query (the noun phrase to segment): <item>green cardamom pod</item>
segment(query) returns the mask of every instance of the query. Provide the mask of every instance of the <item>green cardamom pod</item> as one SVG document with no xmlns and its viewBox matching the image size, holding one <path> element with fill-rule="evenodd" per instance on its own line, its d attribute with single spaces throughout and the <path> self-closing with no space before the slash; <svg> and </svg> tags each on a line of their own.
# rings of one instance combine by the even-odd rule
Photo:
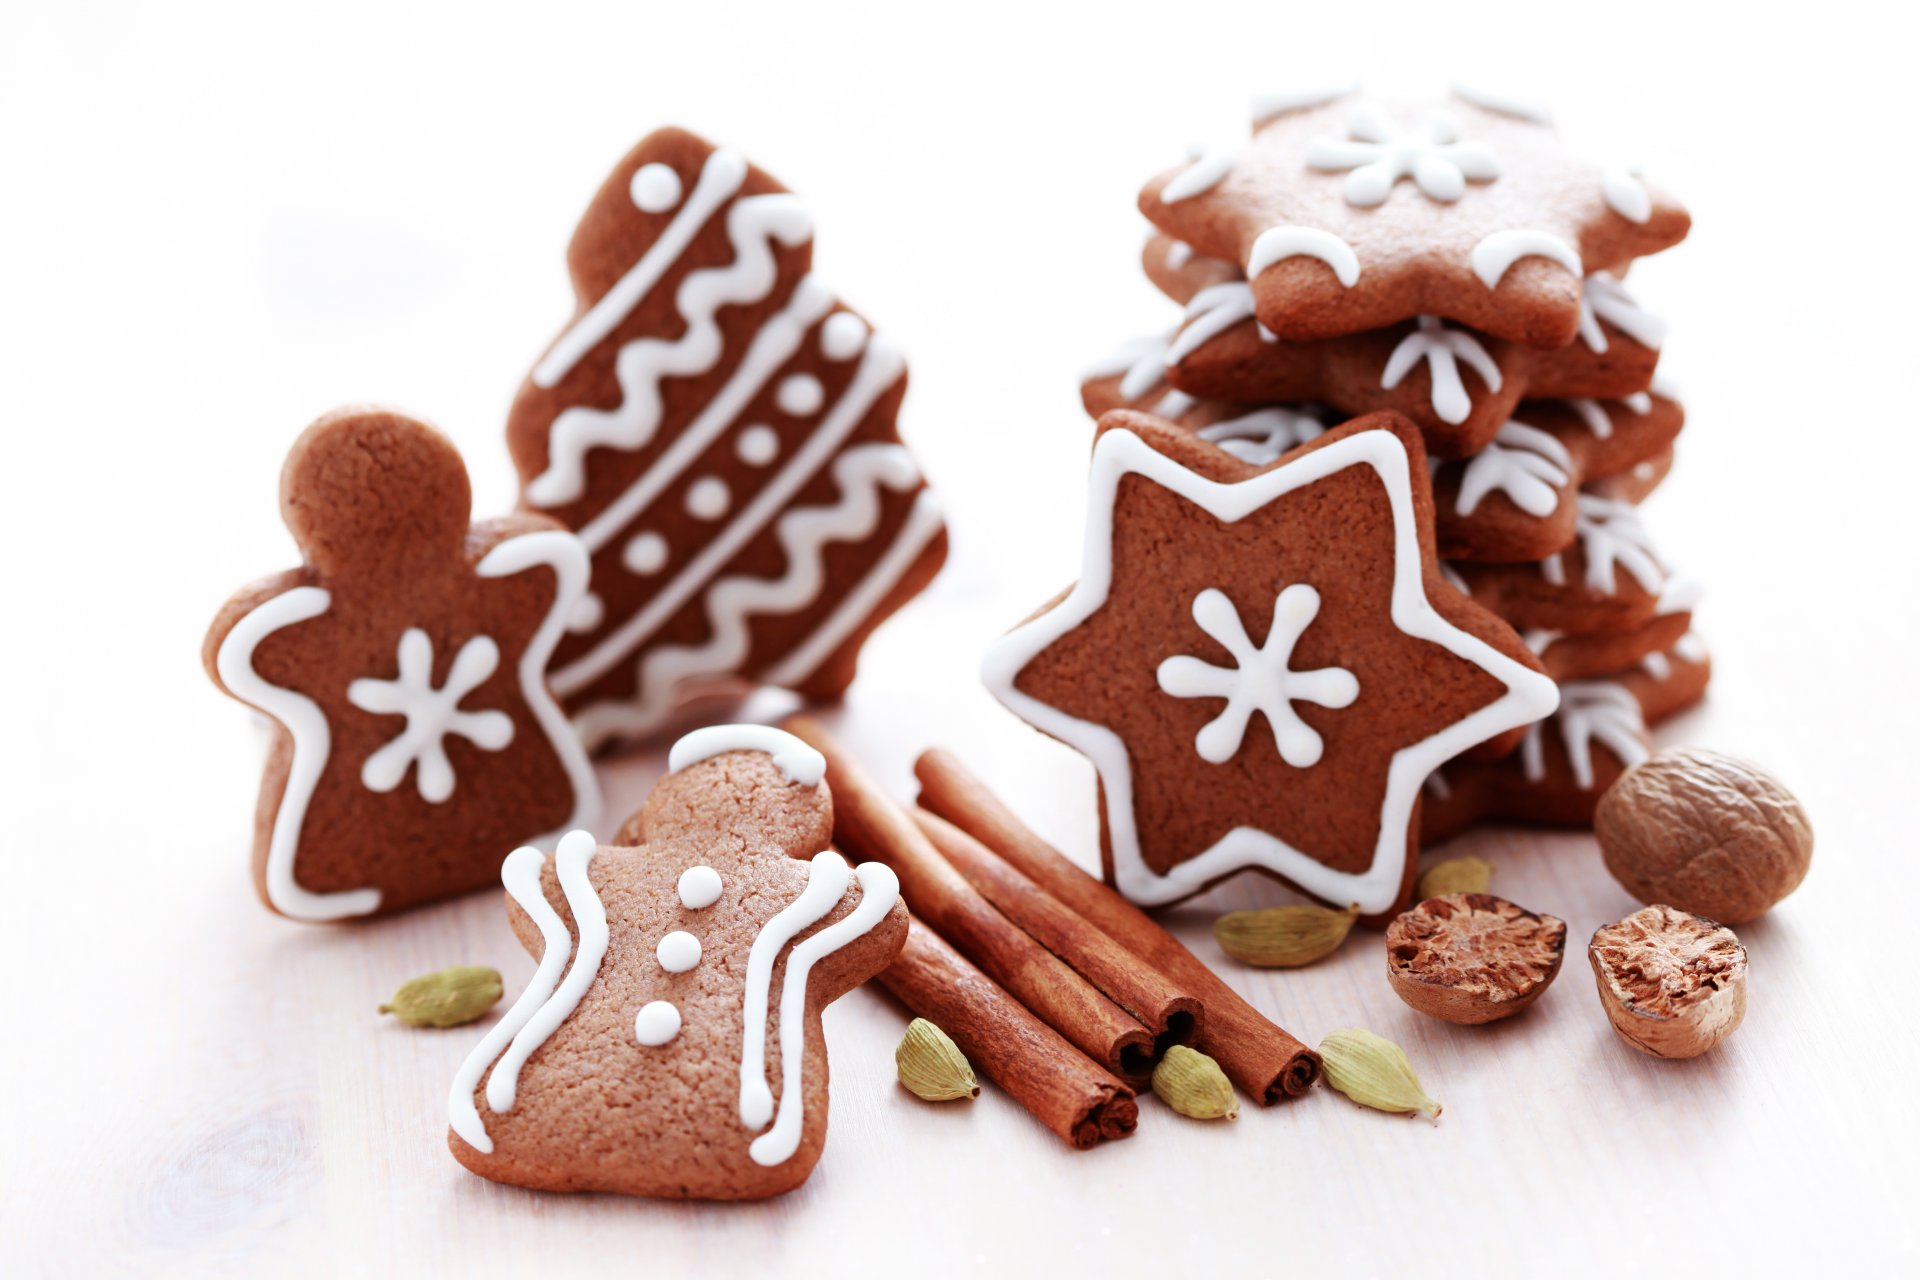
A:
<svg viewBox="0 0 1920 1280">
<path fill-rule="evenodd" d="M 1238 1114 L 1237 1098 L 1231 1084 L 1213 1058 L 1189 1047 L 1176 1044 L 1169 1049 L 1152 1073 L 1151 1084 L 1155 1093 L 1177 1113 L 1196 1119 L 1236 1119 Z"/>
<path fill-rule="evenodd" d="M 1435 1118 L 1441 1114 L 1441 1104 L 1427 1096 L 1403 1051 L 1394 1043 L 1365 1029 L 1351 1028 L 1329 1032 L 1319 1047 L 1327 1084 L 1359 1104 L 1378 1110 L 1400 1113 L 1419 1112 Z"/>
<path fill-rule="evenodd" d="M 405 1025 L 447 1028 L 469 1023 L 485 1014 L 503 995 L 502 977 L 496 969 L 478 966 L 455 966 L 408 981 L 400 987 L 390 1002 L 381 1005 L 378 1012 L 395 1014 Z"/>
<path fill-rule="evenodd" d="M 909 1024 L 894 1055 L 900 1084 L 925 1101 L 944 1101 L 977 1097 L 980 1091 L 972 1069 L 966 1057 L 941 1028 L 926 1019 L 915 1017 Z"/>
<path fill-rule="evenodd" d="M 1230 912 L 1219 918 L 1214 925 L 1215 937 L 1224 951 L 1233 958 L 1258 967 L 1297 967 L 1310 964 L 1334 952 L 1347 937 L 1358 913 L 1305 904 L 1275 908 Z"/>
<path fill-rule="evenodd" d="M 1460 893 L 1489 893 L 1491 888 L 1492 866 L 1478 857 L 1464 857 L 1436 863 L 1420 875 L 1416 888 L 1415 902 L 1423 902 L 1431 898 Z"/>
</svg>

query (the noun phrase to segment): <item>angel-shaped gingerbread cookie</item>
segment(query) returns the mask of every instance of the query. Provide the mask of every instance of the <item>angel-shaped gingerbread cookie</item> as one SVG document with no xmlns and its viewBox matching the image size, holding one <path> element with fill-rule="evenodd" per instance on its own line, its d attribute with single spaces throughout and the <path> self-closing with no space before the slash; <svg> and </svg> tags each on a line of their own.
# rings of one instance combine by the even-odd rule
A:
<svg viewBox="0 0 1920 1280">
<path fill-rule="evenodd" d="M 1256 317 L 1282 339 L 1315 340 L 1380 329 L 1425 316 L 1452 321 L 1509 341 L 1547 348 L 1565 347 L 1579 336 L 1586 277 L 1680 242 L 1690 225 L 1683 207 L 1627 169 L 1580 161 L 1565 150 L 1545 120 L 1512 102 L 1458 92 L 1441 102 L 1396 103 L 1344 89 L 1276 101 L 1261 113 L 1250 141 L 1154 178 L 1140 194 L 1140 210 L 1160 229 L 1204 256 L 1233 262 L 1251 283 Z"/>
<path fill-rule="evenodd" d="M 1103 417 L 1094 450 L 1081 578 L 1071 591 L 996 643 L 983 670 L 989 687 L 1016 715 L 1088 755 L 1099 773 L 1104 856 L 1111 883 L 1139 903 L 1175 902 L 1243 869 L 1261 869 L 1327 901 L 1375 915 L 1398 906 L 1410 893 L 1421 781 L 1444 761 L 1550 714 L 1558 694 L 1518 635 L 1443 579 L 1435 552 L 1427 468 L 1419 434 L 1400 416 L 1382 412 L 1335 428 L 1263 466 L 1246 462 L 1168 422 L 1121 410 Z"/>
<path fill-rule="evenodd" d="M 264 902 L 283 916 L 316 921 L 381 914 L 482 887 L 493 879 L 505 850 L 595 820 L 599 794 L 588 760 L 545 683 L 548 659 L 586 590 L 586 554 L 576 537 L 539 516 L 519 516 L 470 524 L 470 486 L 454 446 L 431 427 L 392 411 L 346 408 L 315 421 L 292 446 L 281 477 L 281 511 L 306 564 L 243 589 L 218 613 L 205 642 L 205 666 L 221 689 L 271 718 L 273 736 L 255 821 L 254 879 Z"/>
<path fill-rule="evenodd" d="M 894 872 L 878 862 L 852 867 L 828 846 L 834 821 L 821 755 L 789 734 L 763 726 L 724 725 L 689 733 L 669 753 L 669 774 L 607 847 L 582 830 L 565 836 L 552 860 L 529 848 L 515 851 L 503 868 L 513 928 L 540 963 L 526 990 L 467 1058 L 451 1086 L 449 1147 L 465 1167 L 492 1180 L 545 1190 L 595 1191 L 686 1199 L 760 1199 L 790 1190 L 805 1180 L 822 1152 L 828 1124 L 828 1060 L 820 1022 L 824 1006 L 888 966 L 905 942 L 907 923 Z"/>
<path fill-rule="evenodd" d="M 592 554 L 592 593 L 559 652 L 552 681 L 590 745 L 652 732 L 690 695 L 770 683 L 815 698 L 838 696 L 851 680 L 864 637 L 929 582 L 945 557 L 946 533 L 936 503 L 894 428 L 907 383 L 902 354 L 811 272 L 813 221 L 799 199 L 739 155 L 676 128 L 650 134 L 616 166 L 580 223 L 567 255 L 579 310 L 524 382 L 508 421 L 507 440 L 523 482 L 523 504 L 576 529 Z"/>
</svg>

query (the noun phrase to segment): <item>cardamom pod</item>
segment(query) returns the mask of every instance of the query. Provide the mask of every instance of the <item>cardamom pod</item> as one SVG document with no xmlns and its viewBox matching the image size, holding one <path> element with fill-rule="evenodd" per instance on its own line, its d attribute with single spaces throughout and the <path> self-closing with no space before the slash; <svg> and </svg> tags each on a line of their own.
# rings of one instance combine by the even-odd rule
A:
<svg viewBox="0 0 1920 1280">
<path fill-rule="evenodd" d="M 1177 1113 L 1196 1119 L 1236 1119 L 1238 1114 L 1237 1098 L 1231 1084 L 1213 1058 L 1189 1047 L 1176 1044 L 1169 1049 L 1152 1073 L 1151 1084 L 1154 1092 Z"/>
<path fill-rule="evenodd" d="M 408 981 L 400 987 L 391 1001 L 380 1006 L 379 1013 L 392 1013 L 407 1025 L 447 1028 L 466 1024 L 480 1017 L 500 999 L 503 993 L 502 977 L 495 969 L 477 966 L 455 966 Z"/>
<path fill-rule="evenodd" d="M 1436 863 L 1420 875 L 1416 888 L 1415 899 L 1419 903 L 1435 897 L 1459 893 L 1490 893 L 1492 870 L 1491 864 L 1477 857 L 1464 857 Z"/>
<path fill-rule="evenodd" d="M 900 1084 L 925 1101 L 942 1101 L 977 1097 L 980 1091 L 970 1063 L 946 1033 L 932 1022 L 916 1017 L 909 1024 L 894 1055 Z"/>
<path fill-rule="evenodd" d="M 1394 1043 L 1365 1029 L 1351 1028 L 1329 1032 L 1318 1048 L 1328 1085 L 1365 1107 L 1396 1113 L 1421 1112 L 1432 1118 L 1441 1115 L 1441 1104 L 1427 1096 L 1403 1051 Z"/>
<path fill-rule="evenodd" d="M 1310 964 L 1334 952 L 1348 935 L 1358 913 L 1302 904 L 1275 908 L 1231 912 L 1219 917 L 1213 928 L 1220 947 L 1233 958 L 1258 967 L 1297 967 Z"/>
</svg>

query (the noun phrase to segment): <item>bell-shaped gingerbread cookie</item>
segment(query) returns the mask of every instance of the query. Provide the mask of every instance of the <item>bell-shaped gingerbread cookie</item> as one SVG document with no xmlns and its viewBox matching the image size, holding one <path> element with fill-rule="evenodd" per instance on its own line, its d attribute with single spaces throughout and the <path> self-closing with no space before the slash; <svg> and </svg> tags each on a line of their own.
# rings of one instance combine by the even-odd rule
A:
<svg viewBox="0 0 1920 1280">
<path fill-rule="evenodd" d="M 513 853 L 502 870 L 514 930 L 539 961 L 529 986 L 465 1061 L 451 1087 L 449 1145 L 463 1166 L 491 1180 L 545 1190 L 596 1191 L 682 1199 L 760 1199 L 803 1183 L 821 1154 L 827 1131 L 828 1061 L 820 1020 L 824 1006 L 887 967 L 905 942 L 907 919 L 894 872 L 878 862 L 853 866 L 831 849 L 832 807 L 820 754 L 787 733 L 767 727 L 728 725 L 696 731 L 672 748 L 669 774 L 608 847 L 583 830 L 565 836 L 552 860 L 527 847 Z"/>
<path fill-rule="evenodd" d="M 325 416 L 300 435 L 287 458 L 280 487 L 283 518 L 305 555 L 305 566 L 250 585 L 220 610 L 205 641 L 204 664 L 221 689 L 272 718 L 273 736 L 256 815 L 253 874 L 263 901 L 280 915 L 316 921 L 383 914 L 490 884 L 506 851 L 595 820 L 599 794 L 589 763 L 545 683 L 549 659 L 587 589 L 587 557 L 577 538 L 548 520 L 526 515 L 471 524 L 469 478 L 454 446 L 430 426 L 391 411 L 347 408 Z"/>
</svg>

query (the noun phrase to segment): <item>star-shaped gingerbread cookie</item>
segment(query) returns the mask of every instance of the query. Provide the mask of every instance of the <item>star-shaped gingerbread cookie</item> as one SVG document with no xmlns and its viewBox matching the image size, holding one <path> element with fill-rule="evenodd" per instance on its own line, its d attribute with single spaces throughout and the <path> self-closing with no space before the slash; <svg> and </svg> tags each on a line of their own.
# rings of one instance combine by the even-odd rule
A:
<svg viewBox="0 0 1920 1280">
<path fill-rule="evenodd" d="M 1026 721 L 1088 755 L 1099 771 L 1104 855 L 1109 879 L 1135 902 L 1175 902 L 1245 868 L 1261 869 L 1328 901 L 1378 914 L 1402 901 L 1409 890 L 1421 781 L 1448 758 L 1551 713 L 1558 693 L 1515 633 L 1442 580 L 1435 552 L 1425 456 L 1418 433 L 1398 415 L 1378 414 L 1338 427 L 1264 467 L 1245 463 L 1172 424 L 1125 410 L 1102 419 L 1093 455 L 1081 579 L 1064 597 L 995 643 L 983 670 L 991 691 Z"/>
<path fill-rule="evenodd" d="M 1251 279 L 1257 317 L 1283 339 L 1321 339 L 1378 329 L 1426 316 L 1451 320 L 1514 342 L 1557 349 L 1575 340 L 1581 324 L 1583 284 L 1590 272 L 1622 268 L 1634 258 L 1673 246 L 1688 232 L 1685 208 L 1629 171 L 1580 160 L 1567 152 L 1548 124 L 1512 104 L 1455 95 L 1438 102 L 1401 104 L 1346 92 L 1294 98 L 1259 122 L 1248 144 L 1169 171 L 1150 181 L 1139 197 L 1142 212 L 1159 228 L 1204 255 L 1231 260 Z"/>
</svg>

